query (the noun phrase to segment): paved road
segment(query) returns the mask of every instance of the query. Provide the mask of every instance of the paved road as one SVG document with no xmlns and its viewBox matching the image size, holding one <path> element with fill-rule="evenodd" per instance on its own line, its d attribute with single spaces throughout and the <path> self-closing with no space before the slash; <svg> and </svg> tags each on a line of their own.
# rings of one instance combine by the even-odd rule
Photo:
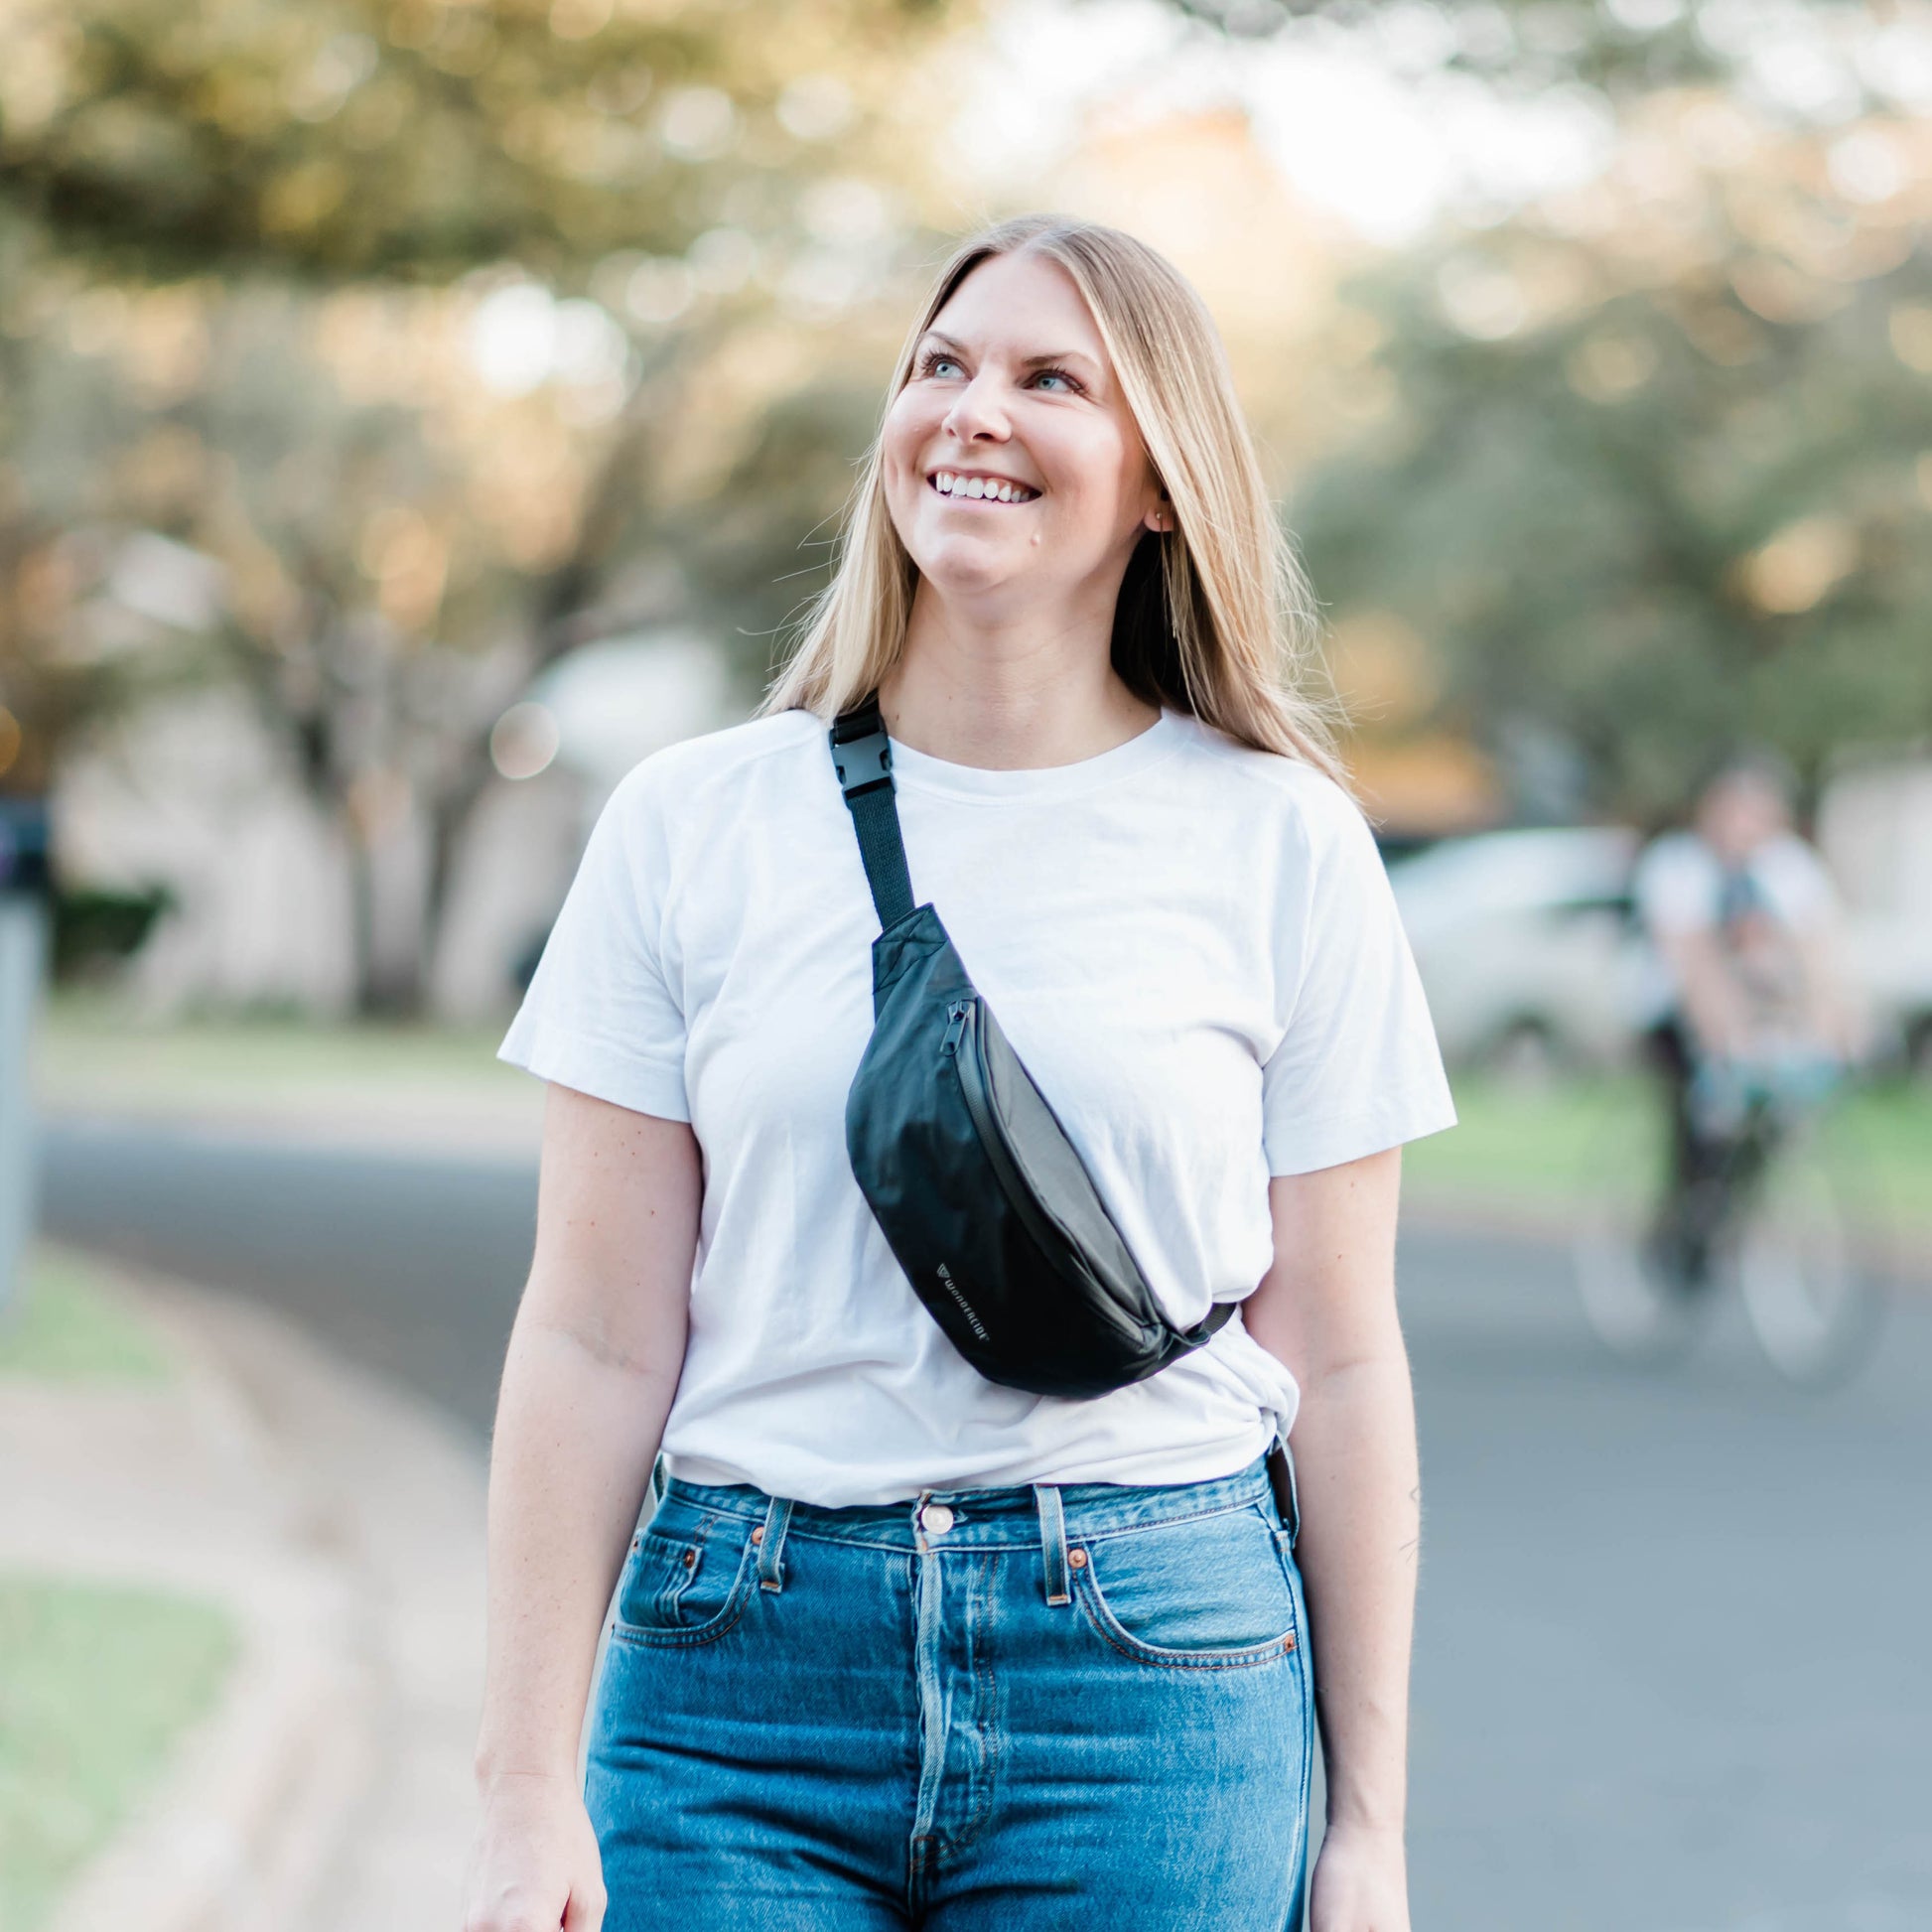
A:
<svg viewBox="0 0 1932 1932">
<path fill-rule="evenodd" d="M 1423 1423 L 1428 1520 L 1416 1686 L 1412 1843 L 1417 1932 L 1927 1932 L 1932 1923 L 1932 1304 L 1902 1307 L 1876 1359 L 1852 1385 L 1825 1396 L 1797 1396 L 1771 1381 L 1734 1329 L 1722 1326 L 1696 1360 L 1664 1377 L 1637 1377 L 1598 1358 L 1571 1309 L 1555 1255 L 1528 1244 L 1410 1230 L 1401 1272 Z M 353 1157 L 159 1131 L 67 1127 L 53 1132 L 47 1169 L 51 1231 L 275 1302 L 334 1343 L 487 1429 L 495 1372 L 532 1242 L 535 1176 L 526 1165 Z"/>
<path fill-rule="evenodd" d="M 534 1243 L 536 1174 L 531 1161 L 348 1153 L 187 1130 L 91 1125 L 52 1127 L 44 1136 L 43 1218 L 50 1232 L 219 1288 L 248 1293 L 299 1318 L 340 1351 L 412 1387 L 486 1434 L 503 1352 Z"/>
</svg>

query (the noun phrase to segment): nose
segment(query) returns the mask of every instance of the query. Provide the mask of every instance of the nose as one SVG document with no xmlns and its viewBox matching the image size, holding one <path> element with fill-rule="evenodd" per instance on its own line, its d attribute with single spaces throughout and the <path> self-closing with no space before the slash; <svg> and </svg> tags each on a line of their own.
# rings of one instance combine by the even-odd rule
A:
<svg viewBox="0 0 1932 1932">
<path fill-rule="evenodd" d="M 983 371 L 966 384 L 942 420 L 942 431 L 964 445 L 980 439 L 1004 441 L 1009 433 L 1009 424 L 997 396 L 997 386 L 988 373 Z"/>
</svg>

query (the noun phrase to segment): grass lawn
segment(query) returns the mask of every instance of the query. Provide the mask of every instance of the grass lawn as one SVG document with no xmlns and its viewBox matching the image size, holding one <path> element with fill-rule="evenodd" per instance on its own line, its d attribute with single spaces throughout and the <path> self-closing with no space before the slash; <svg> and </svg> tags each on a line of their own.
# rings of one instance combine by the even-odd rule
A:
<svg viewBox="0 0 1932 1932">
<path fill-rule="evenodd" d="M 102 1848 L 157 1776 L 188 1726 L 211 1708 L 237 1655 L 237 1634 L 226 1616 L 211 1606 L 148 1590 L 0 1575 L 0 1924 L 10 1932 L 35 1932 L 89 1858 Z"/>
<path fill-rule="evenodd" d="M 238 1105 L 347 1097 L 369 1102 L 429 1095 L 493 1112 L 498 1106 L 537 1116 L 541 1085 L 493 1057 L 503 1025 L 457 1028 L 419 1024 L 334 1023 L 273 1016 L 139 1023 L 98 993 L 64 992 L 49 1004 L 37 1042 L 38 1088 L 51 1101 L 140 1109 L 153 1103 Z M 1405 1160 L 1406 1188 L 1413 1201 L 1496 1208 L 1555 1221 L 1605 1186 L 1637 1183 L 1658 1156 L 1663 1119 L 1656 1091 L 1643 1075 L 1572 1081 L 1530 1091 L 1465 1071 L 1453 1080 L 1461 1125 L 1409 1148 Z M 1819 1140 L 1842 1205 L 1866 1239 L 1932 1254 L 1932 1090 L 1896 1082 L 1857 1093 L 1828 1116 Z"/>
<path fill-rule="evenodd" d="M 486 1101 L 504 1095 L 522 1099 L 535 1085 L 527 1074 L 493 1058 L 507 1023 L 459 1028 L 418 1023 L 345 1023 L 275 1016 L 140 1021 L 97 993 L 61 992 L 45 1008 L 35 1038 L 35 1086 L 44 1098 L 62 1103 L 261 1102 L 310 1094 L 435 1092 Z"/>
<path fill-rule="evenodd" d="M 1657 1088 L 1639 1076 L 1569 1082 L 1530 1092 L 1467 1072 L 1452 1080 L 1460 1124 L 1449 1132 L 1412 1144 L 1405 1152 L 1405 1193 L 1419 1205 L 1452 1203 L 1519 1211 L 1560 1223 L 1568 1211 L 1617 1185 L 1644 1187 L 1662 1153 L 1665 1124 Z M 1932 1093 L 1909 1083 L 1894 1083 L 1859 1091 L 1831 1112 L 1821 1124 L 1817 1145 L 1843 1209 L 1867 1240 L 1932 1254 Z"/>
<path fill-rule="evenodd" d="M 30 1250 L 13 1302 L 0 1311 L 0 1376 L 20 1376 L 48 1380 L 110 1380 L 154 1383 L 167 1379 L 167 1355 L 150 1331 L 107 1286 L 100 1271 L 82 1255 L 44 1243 Z"/>
</svg>

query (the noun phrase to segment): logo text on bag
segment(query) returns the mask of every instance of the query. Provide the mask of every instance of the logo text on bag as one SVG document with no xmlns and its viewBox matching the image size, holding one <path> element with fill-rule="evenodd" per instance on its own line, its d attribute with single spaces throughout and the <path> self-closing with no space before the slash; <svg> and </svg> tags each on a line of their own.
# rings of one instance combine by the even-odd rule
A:
<svg viewBox="0 0 1932 1932">
<path fill-rule="evenodd" d="M 945 1264 L 939 1263 L 937 1269 L 938 1278 L 958 1307 L 977 1337 L 983 1340 L 989 1339 L 988 1332 L 954 1280 Z"/>
</svg>

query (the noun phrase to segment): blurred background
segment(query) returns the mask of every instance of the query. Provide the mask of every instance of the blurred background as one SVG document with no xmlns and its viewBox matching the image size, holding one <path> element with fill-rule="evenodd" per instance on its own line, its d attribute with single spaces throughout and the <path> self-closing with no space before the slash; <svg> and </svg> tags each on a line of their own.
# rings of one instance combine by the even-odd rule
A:
<svg viewBox="0 0 1932 1932">
<path fill-rule="evenodd" d="M 603 798 L 640 757 L 748 716 L 827 561 L 897 343 L 928 274 L 959 234 L 1008 211 L 1059 207 L 1131 228 L 1189 274 L 1220 321 L 1277 494 L 1323 603 L 1325 660 L 1454 1075 L 1462 1126 L 1410 1151 L 1402 1275 L 1431 1497 L 1418 1653 L 1413 1847 L 1417 1924 L 1448 1932 L 1919 1932 L 1932 1923 L 1932 1670 L 1924 1659 L 1932 1316 L 1932 4 L 1826 0 L 0 0 L 0 1922 L 12 1927 L 455 1927 L 481 1646 L 481 1472 L 497 1367 L 530 1250 L 541 1088 L 491 1058 Z M 1782 1352 L 1760 1298 L 1725 1296 L 1683 1348 L 1627 1348 L 1589 1292 L 1589 1241 L 1649 1182 L 1666 1116 L 1640 1052 L 1649 947 L 1631 905 L 1632 866 L 1725 745 L 1778 751 L 1839 898 L 1842 969 L 1870 1025 L 1868 1066 L 1812 1124 L 1789 1249 L 1827 1230 L 1850 1310 L 1827 1350 Z"/>
</svg>

